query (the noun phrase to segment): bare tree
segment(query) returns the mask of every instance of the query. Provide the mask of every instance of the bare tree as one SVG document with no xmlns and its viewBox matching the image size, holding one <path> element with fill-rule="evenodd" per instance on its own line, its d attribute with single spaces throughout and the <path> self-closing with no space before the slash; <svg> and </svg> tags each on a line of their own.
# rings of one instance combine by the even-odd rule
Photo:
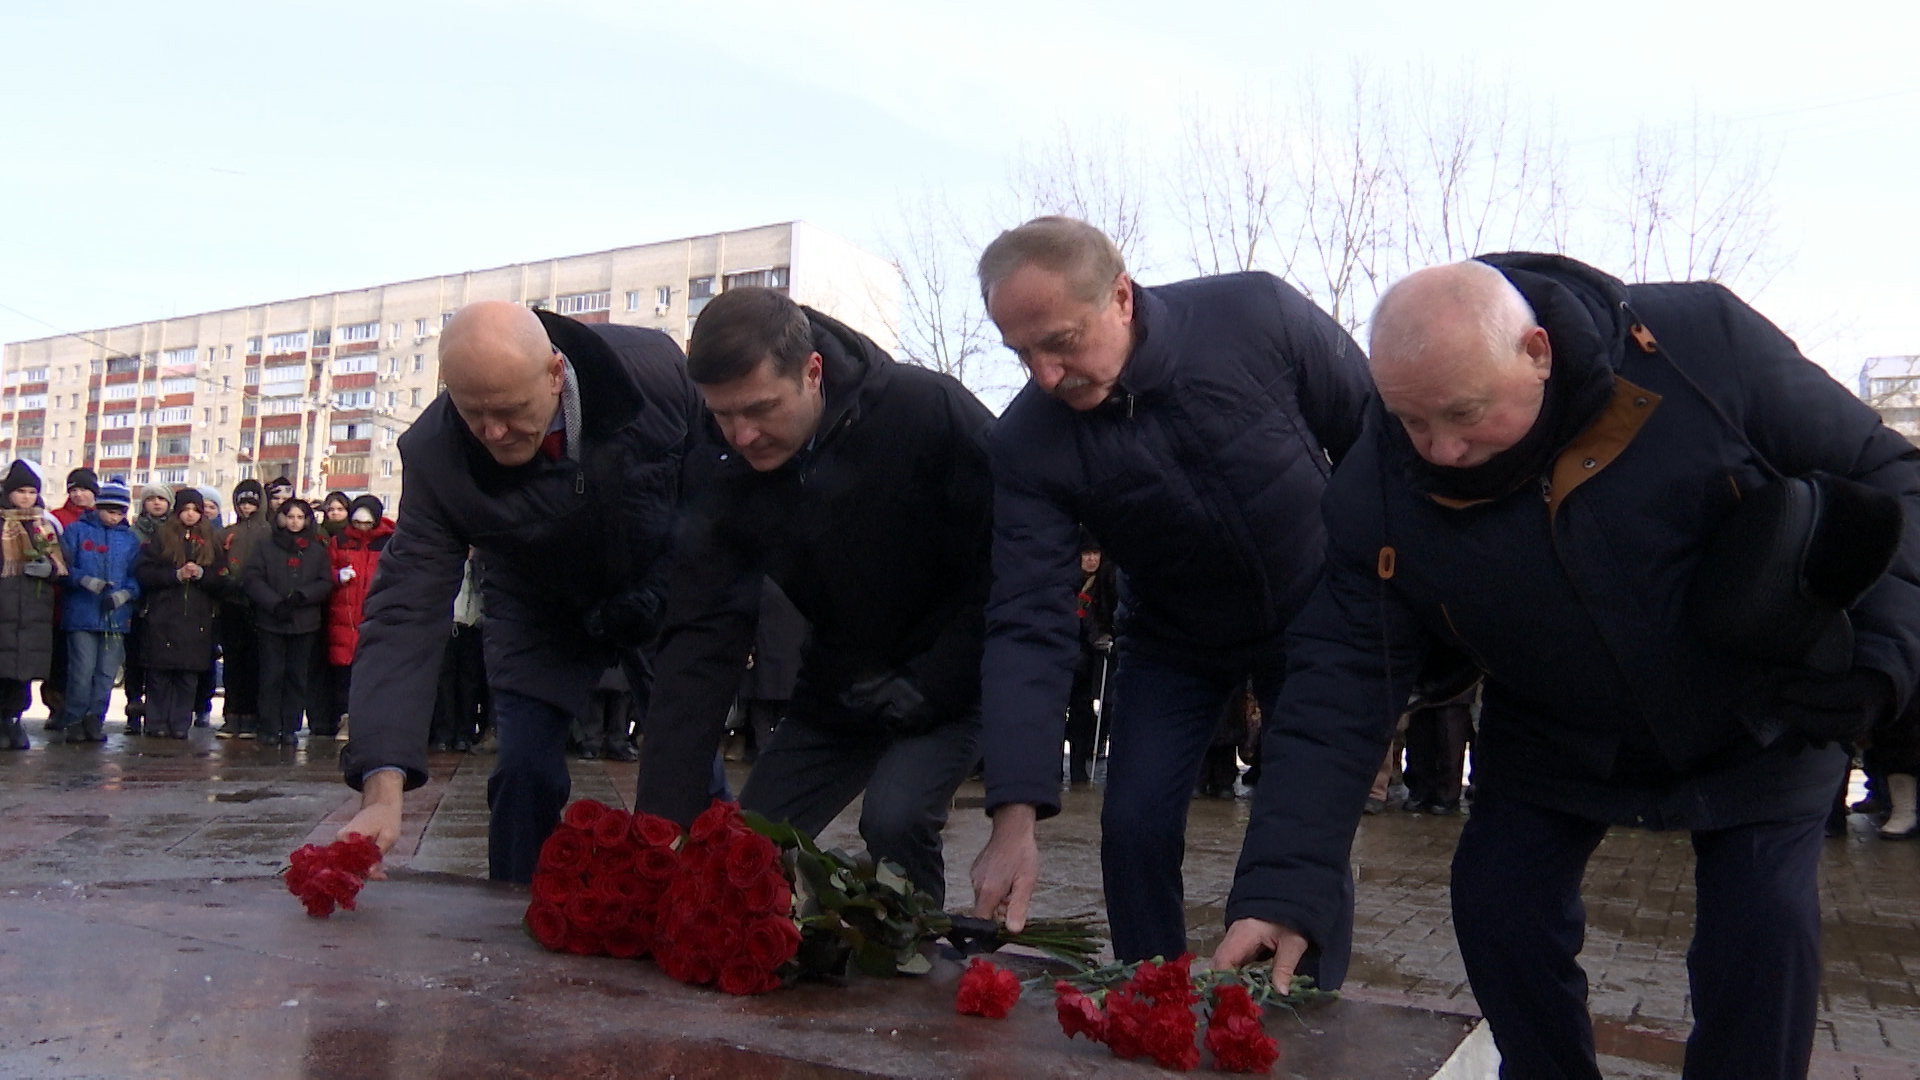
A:
<svg viewBox="0 0 1920 1080">
<path fill-rule="evenodd" d="M 1041 145 L 1023 145 L 1016 157 L 1007 184 L 1013 205 L 1010 212 L 999 215 L 1005 228 L 1044 214 L 1072 216 L 1098 227 L 1113 240 L 1129 267 L 1138 271 L 1145 255 L 1146 226 L 1145 213 L 1151 183 L 1125 132 L 1114 126 L 1079 134 L 1063 125 L 1054 137 Z"/>
<path fill-rule="evenodd" d="M 1302 246 L 1291 280 L 1351 331 L 1363 321 L 1361 303 L 1377 292 L 1390 269 L 1388 212 L 1391 118 L 1379 88 L 1364 69 L 1353 69 L 1343 98 L 1331 106 L 1312 88 L 1301 94 L 1294 120 L 1302 145 L 1297 155 L 1291 233 Z"/>
<path fill-rule="evenodd" d="M 934 191 L 902 198 L 894 224 L 883 230 L 887 258 L 899 269 L 901 280 L 898 337 L 903 360 L 949 374 L 979 393 L 992 388 L 979 382 L 985 374 L 982 361 L 998 344 L 989 331 L 972 264 L 973 247 L 968 241 L 968 229 L 943 192 Z"/>
<path fill-rule="evenodd" d="M 1741 141 L 1731 124 L 1702 120 L 1697 114 L 1687 125 L 1662 129 L 1642 128 L 1636 136 L 1621 176 L 1617 222 L 1626 244 L 1625 273 L 1633 281 L 1709 279 L 1729 284 L 1743 283 L 1757 292 L 1777 273 L 1775 212 L 1769 196 L 1778 154 L 1762 143 Z"/>
<path fill-rule="evenodd" d="M 1292 274 L 1302 238 L 1299 230 L 1275 231 L 1294 196 L 1296 179 L 1289 165 L 1288 127 L 1268 104 L 1244 98 L 1221 111 L 1195 103 L 1183 110 L 1180 142 L 1167 183 L 1171 215 L 1186 229 L 1186 259 L 1196 271 L 1207 275 L 1266 268 L 1283 276 Z"/>
</svg>

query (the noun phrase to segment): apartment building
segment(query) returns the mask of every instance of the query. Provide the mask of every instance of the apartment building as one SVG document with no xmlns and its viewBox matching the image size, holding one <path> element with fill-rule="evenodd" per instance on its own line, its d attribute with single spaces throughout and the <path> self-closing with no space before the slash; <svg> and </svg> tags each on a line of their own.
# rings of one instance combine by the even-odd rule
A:
<svg viewBox="0 0 1920 1080">
<path fill-rule="evenodd" d="M 1858 395 L 1879 413 L 1883 422 L 1916 443 L 1920 443 L 1920 354 L 1869 357 L 1863 364 L 1859 377 Z"/>
<path fill-rule="evenodd" d="M 84 464 L 133 483 L 208 484 L 227 492 L 241 478 L 289 476 L 302 493 L 370 492 L 396 507 L 403 470 L 394 441 L 439 393 L 436 337 L 457 308 L 475 300 L 504 299 L 582 319 L 659 328 L 683 345 L 704 303 L 729 287 L 772 286 L 867 333 L 889 350 L 895 346 L 900 280 L 892 264 L 810 224 L 799 221 L 402 282 L 7 344 L 0 366 L 0 454 L 39 462 L 56 489 L 68 469 Z"/>
</svg>

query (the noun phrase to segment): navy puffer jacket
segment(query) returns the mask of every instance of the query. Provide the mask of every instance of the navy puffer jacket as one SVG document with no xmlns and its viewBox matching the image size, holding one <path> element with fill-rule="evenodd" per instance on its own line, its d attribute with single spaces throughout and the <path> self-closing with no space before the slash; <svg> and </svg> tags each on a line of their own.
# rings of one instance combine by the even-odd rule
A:
<svg viewBox="0 0 1920 1080">
<path fill-rule="evenodd" d="M 1282 632 L 1307 599 L 1320 570 L 1324 538 L 1317 507 L 1334 465 L 1357 437 L 1371 387 L 1362 351 L 1334 320 L 1273 275 L 1247 272 L 1134 290 L 1136 344 L 1112 396 L 1099 408 L 1079 413 L 1030 385 L 1010 405 L 991 437 L 995 475 L 994 572 L 983 680 L 988 809 L 1010 802 L 1031 803 L 1045 816 L 1057 811 L 1061 723 L 1080 646 L 1075 608 L 1080 526 L 1096 536 L 1125 582 L 1116 630 L 1122 648 L 1204 668 L 1277 671 L 1282 665 Z"/>
<path fill-rule="evenodd" d="M 1920 484 L 1916 450 L 1755 311 L 1717 283 L 1623 286 L 1598 271 L 1556 256 L 1506 255 L 1485 260 L 1559 291 L 1561 311 L 1587 313 L 1616 373 L 1612 404 L 1552 459 L 1540 481 L 1491 502 L 1445 505 L 1407 483 L 1407 440 L 1391 437 L 1392 418 L 1374 406 L 1365 434 L 1338 472 L 1322 508 L 1329 534 L 1326 577 L 1288 636 L 1289 674 L 1264 736 L 1264 769 L 1227 914 L 1289 924 L 1317 944 L 1339 941 L 1350 844 L 1393 723 L 1431 643 L 1466 653 L 1486 673 L 1483 709 L 1474 760 L 1475 789 L 1597 821 L 1654 828 L 1712 830 L 1824 812 L 1848 763 L 1844 748 L 1812 745 L 1769 724 L 1768 667 L 1718 653 L 1691 632 L 1684 605 L 1703 547 L 1742 495 L 1768 481 L 1744 439 L 1783 474 L 1830 471 L 1900 497 L 1908 529 L 1892 571 L 1855 607 L 1856 664 L 1886 673 L 1904 702 L 1920 669 Z"/>
</svg>

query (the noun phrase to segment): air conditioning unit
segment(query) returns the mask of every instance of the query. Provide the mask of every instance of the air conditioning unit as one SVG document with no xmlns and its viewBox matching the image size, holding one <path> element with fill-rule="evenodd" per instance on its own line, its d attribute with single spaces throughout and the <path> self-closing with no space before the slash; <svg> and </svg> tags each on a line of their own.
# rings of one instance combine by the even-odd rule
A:
<svg viewBox="0 0 1920 1080">
<path fill-rule="evenodd" d="M 668 314 L 671 306 L 667 304 L 656 304 L 654 308 L 654 314 L 657 316 L 664 316 Z"/>
</svg>

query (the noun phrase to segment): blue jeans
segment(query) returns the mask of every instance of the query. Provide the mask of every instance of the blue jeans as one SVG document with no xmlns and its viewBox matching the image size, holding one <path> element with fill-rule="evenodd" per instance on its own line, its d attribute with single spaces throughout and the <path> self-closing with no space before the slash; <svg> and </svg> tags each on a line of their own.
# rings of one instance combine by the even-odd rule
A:
<svg viewBox="0 0 1920 1080">
<path fill-rule="evenodd" d="M 57 725 L 63 728 L 76 722 L 93 721 L 96 728 L 104 719 L 115 679 L 123 660 L 124 640 L 123 635 L 86 631 L 71 631 L 66 634 L 68 651 L 68 676 L 65 703 Z"/>
<path fill-rule="evenodd" d="M 1110 687 L 1108 772 L 1102 815 L 1102 863 L 1104 887 L 1115 955 L 1122 962 L 1180 955 L 1188 950 L 1182 868 L 1189 806 L 1206 751 L 1230 697 L 1241 689 L 1250 673 L 1192 670 L 1140 655 L 1123 644 Z M 1277 673 L 1253 676 L 1254 691 L 1264 715 L 1271 715 L 1283 678 Z"/>
<path fill-rule="evenodd" d="M 1452 867 L 1453 922 L 1468 980 L 1501 1053 L 1505 1078 L 1555 1077 L 1598 1080 L 1586 974 L 1576 959 L 1584 940 L 1585 912 L 1579 889 L 1587 861 L 1608 830 L 1606 824 L 1483 793 L 1462 832 Z M 1696 925 L 1687 960 L 1695 1025 L 1686 1049 L 1685 1077 L 1785 1080 L 1807 1076 L 1819 995 L 1821 923 L 1816 873 L 1824 840 L 1824 814 L 1691 834 L 1696 857 Z"/>
<path fill-rule="evenodd" d="M 491 691 L 497 747 L 496 763 L 488 781 L 490 879 L 522 883 L 531 882 L 541 848 L 558 823 L 570 796 L 571 780 L 564 750 L 573 718 L 555 705 L 493 685 Z M 731 799 L 717 754 L 714 760 L 710 792 L 716 798 Z"/>
</svg>

